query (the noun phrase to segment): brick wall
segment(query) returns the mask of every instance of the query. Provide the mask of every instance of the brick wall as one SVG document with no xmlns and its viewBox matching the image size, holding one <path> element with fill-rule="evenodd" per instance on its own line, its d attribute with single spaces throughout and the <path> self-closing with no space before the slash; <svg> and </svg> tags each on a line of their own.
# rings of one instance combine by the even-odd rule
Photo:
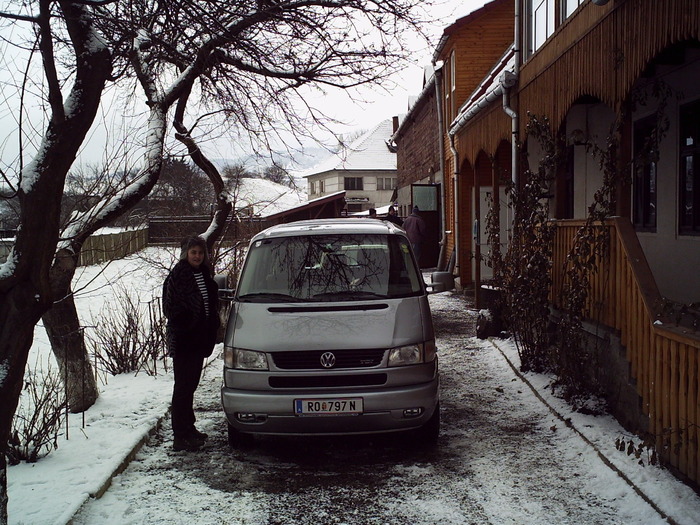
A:
<svg viewBox="0 0 700 525">
<path fill-rule="evenodd" d="M 440 171 L 438 118 L 434 91 L 427 91 L 412 110 L 408 116 L 410 120 L 404 123 L 401 136 L 396 137 L 398 146 L 397 155 L 397 183 L 400 188 L 425 179 Z"/>
</svg>

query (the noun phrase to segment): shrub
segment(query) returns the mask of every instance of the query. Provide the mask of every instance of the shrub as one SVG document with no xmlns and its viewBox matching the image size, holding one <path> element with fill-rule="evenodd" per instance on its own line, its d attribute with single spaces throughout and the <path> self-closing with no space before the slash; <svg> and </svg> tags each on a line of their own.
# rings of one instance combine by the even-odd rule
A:
<svg viewBox="0 0 700 525">
<path fill-rule="evenodd" d="M 123 373 L 144 371 L 149 375 L 158 375 L 158 361 L 164 357 L 165 341 L 165 321 L 161 310 L 160 299 L 155 297 L 145 304 L 140 302 L 139 298 L 122 286 L 115 293 L 116 305 L 108 304 L 94 323 L 94 329 L 88 333 L 87 341 L 91 347 L 96 365 L 99 369 L 112 375 L 117 375 Z"/>
<path fill-rule="evenodd" d="M 15 413 L 7 449 L 8 464 L 13 465 L 22 461 L 35 462 L 57 447 L 57 440 L 65 412 L 66 398 L 59 372 L 52 369 L 50 363 L 42 370 L 38 368 L 34 369 L 28 368 L 25 374 L 25 383 L 20 398 L 18 407 Z"/>
</svg>

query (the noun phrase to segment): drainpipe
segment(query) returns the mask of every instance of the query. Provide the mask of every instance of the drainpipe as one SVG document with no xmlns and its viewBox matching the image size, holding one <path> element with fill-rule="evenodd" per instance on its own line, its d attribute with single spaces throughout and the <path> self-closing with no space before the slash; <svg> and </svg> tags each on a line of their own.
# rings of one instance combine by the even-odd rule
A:
<svg viewBox="0 0 700 525">
<path fill-rule="evenodd" d="M 441 211 L 440 215 L 442 235 L 437 271 L 441 271 L 445 270 L 445 262 L 447 246 L 447 242 L 445 198 L 446 179 L 445 178 L 445 159 L 444 136 L 444 126 L 442 100 L 441 94 L 442 88 L 442 72 L 443 62 L 441 61 L 433 64 L 434 68 L 436 101 L 437 109 L 439 144 L 439 158 L 441 178 L 441 195 L 440 199 L 441 205 Z"/>
<path fill-rule="evenodd" d="M 505 72 L 500 80 L 503 87 L 503 110 L 511 119 L 511 131 L 512 135 L 511 140 L 511 175 L 513 186 L 513 192 L 517 191 L 519 177 L 518 172 L 519 167 L 518 162 L 518 150 L 517 146 L 519 127 L 519 114 L 510 107 L 510 90 L 516 83 L 519 77 L 520 64 L 521 60 L 521 0 L 514 0 L 514 73 Z"/>
<path fill-rule="evenodd" d="M 459 255 L 459 191 L 459 177 L 460 169 L 459 154 L 455 146 L 455 136 L 451 133 L 449 136 L 450 143 L 450 147 L 454 160 L 453 190 L 454 212 L 454 252 L 455 250 L 454 266 L 459 273 L 460 262 Z"/>
<path fill-rule="evenodd" d="M 517 160 L 517 149 L 518 127 L 519 123 L 518 114 L 510 105 L 510 91 L 517 81 L 517 76 L 507 70 L 500 78 L 500 82 L 503 87 L 502 103 L 504 112 L 511 118 L 511 177 L 513 185 L 513 192 L 517 191 L 517 184 L 518 180 L 517 171 L 518 167 Z"/>
</svg>

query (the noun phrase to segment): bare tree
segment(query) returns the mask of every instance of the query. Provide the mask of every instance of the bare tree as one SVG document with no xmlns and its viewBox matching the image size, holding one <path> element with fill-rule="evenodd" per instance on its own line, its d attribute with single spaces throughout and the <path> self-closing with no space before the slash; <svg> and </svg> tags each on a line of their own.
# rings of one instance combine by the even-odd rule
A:
<svg viewBox="0 0 700 525">
<path fill-rule="evenodd" d="M 34 327 L 41 316 L 52 304 L 52 294 L 49 279 L 49 269 L 57 245 L 60 214 L 60 202 L 66 175 L 95 117 L 103 88 L 111 73 L 111 54 L 91 25 L 87 7 L 75 3 L 59 1 L 54 4 L 42 1 L 28 14 L 4 13 L 5 18 L 32 24 L 38 33 L 36 45 L 41 54 L 48 93 L 48 101 L 51 114 L 38 150 L 30 163 L 21 167 L 15 188 L 20 204 L 20 228 L 17 233 L 14 247 L 7 260 L 0 268 L 0 393 L 0 487 L 0 523 L 7 523 L 7 486 L 5 453 L 13 416 L 20 394 L 28 353 L 32 343 Z M 72 57 L 75 71 L 67 96 L 63 94 L 56 63 L 56 46 L 66 48 Z M 58 42 L 52 28 L 56 18 L 53 10 L 63 13 L 63 39 Z"/>
<path fill-rule="evenodd" d="M 263 178 L 279 184 L 290 185 L 292 180 L 290 174 L 286 169 L 278 165 L 274 164 L 265 168 L 263 172 Z"/>
<path fill-rule="evenodd" d="M 188 215 L 205 214 L 211 212 L 210 208 L 215 199 L 214 190 L 210 187 L 208 178 L 205 174 L 190 163 L 176 156 L 176 158 L 166 158 L 158 182 L 148 198 L 152 206 L 156 206 L 158 210 L 158 215 Z"/>
<path fill-rule="evenodd" d="M 199 148 L 195 130 L 207 136 L 214 124 L 234 129 L 258 151 L 271 151 L 290 130 L 298 139 L 313 136 L 310 124 L 329 125 L 314 103 L 330 88 L 349 88 L 367 84 L 381 85 L 381 81 L 402 66 L 410 50 L 402 41 L 418 21 L 413 10 L 419 0 L 295 0 L 278 2 L 193 0 L 114 0 L 44 1 L 9 5 L 0 14 L 2 19 L 31 24 L 38 37 L 34 47 L 41 53 L 50 117 L 45 128 L 36 130 L 43 139 L 31 163 L 20 167 L 15 188 L 20 204 L 20 226 L 12 254 L 0 268 L 0 427 L 0 525 L 7 522 L 7 500 L 4 452 L 36 321 L 52 306 L 55 297 L 72 296 L 68 287 L 83 243 L 88 236 L 126 211 L 151 191 L 160 174 L 170 109 L 176 106 L 175 129 L 193 156 Z M 95 117 L 105 84 L 114 73 L 117 78 L 137 80 L 149 109 L 140 172 L 127 184 L 88 209 L 76 212 L 59 240 L 60 203 L 67 173 Z M 229 200 L 224 190 L 217 191 L 218 210 L 210 230 L 215 237 Z M 185 129 L 186 114 L 211 116 L 208 127 L 202 117 Z M 62 91 L 71 85 L 67 97 Z M 13 184 L 13 177 L 1 175 Z"/>
</svg>

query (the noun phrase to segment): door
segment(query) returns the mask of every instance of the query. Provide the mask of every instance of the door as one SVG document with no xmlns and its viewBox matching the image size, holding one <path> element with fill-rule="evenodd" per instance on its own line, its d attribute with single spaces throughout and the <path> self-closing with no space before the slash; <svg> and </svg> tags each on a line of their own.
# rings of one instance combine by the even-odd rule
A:
<svg viewBox="0 0 700 525">
<path fill-rule="evenodd" d="M 437 267 L 440 249 L 441 232 L 440 185 L 436 184 L 413 184 L 411 187 L 412 196 L 411 194 L 412 201 L 411 208 L 418 206 L 421 217 L 425 220 L 427 227 L 427 234 L 419 264 L 421 268 L 433 268 Z"/>
<path fill-rule="evenodd" d="M 493 270 L 487 263 L 487 259 L 491 253 L 491 247 L 489 244 L 489 235 L 487 221 L 487 216 L 491 203 L 491 198 L 493 191 L 492 187 L 488 186 L 479 187 L 480 209 L 480 216 L 477 222 L 473 224 L 473 252 L 477 253 L 477 244 L 481 255 L 480 276 L 480 282 L 487 281 L 493 279 Z M 499 187 L 499 204 L 500 208 L 499 219 L 499 224 L 500 248 L 501 254 L 505 254 L 508 246 L 508 241 L 511 225 L 511 211 L 508 204 L 505 188 Z M 473 279 L 477 280 L 476 269 L 473 266 Z"/>
</svg>

